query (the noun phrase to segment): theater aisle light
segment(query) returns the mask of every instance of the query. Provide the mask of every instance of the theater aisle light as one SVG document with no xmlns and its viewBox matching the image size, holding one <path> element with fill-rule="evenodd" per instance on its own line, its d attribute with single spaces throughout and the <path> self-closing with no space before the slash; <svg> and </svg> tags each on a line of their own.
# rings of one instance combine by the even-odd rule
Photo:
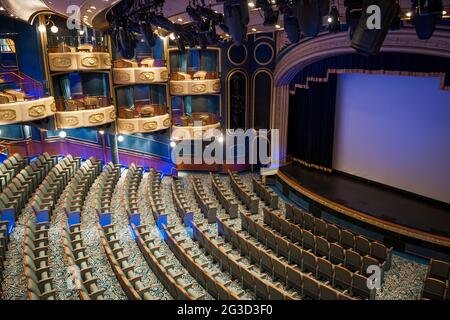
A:
<svg viewBox="0 0 450 320">
<path fill-rule="evenodd" d="M 123 142 L 124 140 L 124 136 L 120 135 L 117 137 L 118 142 Z"/>
<path fill-rule="evenodd" d="M 59 132 L 59 136 L 61 139 L 65 139 L 67 137 L 67 133 L 65 131 L 61 131 Z"/>
</svg>

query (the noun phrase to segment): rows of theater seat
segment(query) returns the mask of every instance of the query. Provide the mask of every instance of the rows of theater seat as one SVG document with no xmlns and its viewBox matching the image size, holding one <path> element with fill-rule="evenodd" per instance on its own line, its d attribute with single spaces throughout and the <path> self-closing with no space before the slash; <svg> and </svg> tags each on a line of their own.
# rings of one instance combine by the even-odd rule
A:
<svg viewBox="0 0 450 320">
<path fill-rule="evenodd" d="M 86 197 L 89 191 L 102 170 L 102 163 L 91 157 L 83 164 L 69 183 L 66 189 L 67 192 L 63 202 L 63 207 L 68 220 L 62 222 L 62 239 L 64 254 L 71 271 L 71 276 L 81 300 L 104 300 L 104 290 L 97 285 L 98 278 L 94 276 L 92 268 L 89 263 L 89 256 L 86 251 L 83 241 L 82 232 L 81 215 L 85 202 Z M 110 167 L 110 164 L 105 167 Z"/>
<path fill-rule="evenodd" d="M 182 180 L 177 179 L 173 177 L 172 186 L 172 196 L 174 204 L 180 218 L 187 224 L 190 219 L 191 221 L 193 217 L 193 213 L 185 195 L 185 192 L 182 184 Z"/>
<path fill-rule="evenodd" d="M 387 270 L 390 268 L 393 249 L 387 247 L 379 242 L 370 240 L 360 235 L 354 235 L 351 231 L 339 227 L 333 224 L 326 223 L 325 221 L 299 209 L 287 203 L 285 217 L 290 224 L 292 232 L 296 232 L 299 235 L 307 235 L 312 239 L 311 235 L 313 234 L 318 237 L 323 237 L 320 239 L 328 241 L 330 245 L 333 243 L 337 253 L 335 257 L 338 263 L 344 263 L 343 257 L 345 257 L 346 250 L 350 250 L 363 256 L 368 256 L 377 260 Z M 283 219 L 282 213 L 277 213 L 281 223 Z M 356 258 L 356 262 L 362 259 Z"/>
<path fill-rule="evenodd" d="M 135 164 L 131 164 L 126 173 L 124 184 L 124 196 L 123 200 L 125 205 L 125 209 L 127 213 L 129 220 L 133 222 L 133 219 L 140 219 L 140 215 L 138 203 L 139 199 L 139 190 L 140 186 L 143 176 L 143 167 L 136 166 Z"/>
<path fill-rule="evenodd" d="M 223 183 L 218 176 L 215 176 L 210 173 L 210 178 L 213 192 L 217 198 L 220 204 L 231 218 L 238 218 L 238 203 L 227 189 Z"/>
<path fill-rule="evenodd" d="M 167 221 L 166 207 L 162 198 L 161 191 L 161 185 L 162 173 L 158 171 L 151 167 L 148 178 L 147 192 L 146 193 L 148 198 L 147 201 L 152 212 L 154 220 L 158 222 L 159 221 Z"/>
<path fill-rule="evenodd" d="M 276 267 L 278 270 L 278 274 L 281 278 L 285 275 L 287 265 L 293 266 L 296 270 L 305 273 L 310 273 L 313 278 L 323 283 L 327 283 L 336 290 L 340 290 L 347 294 L 366 299 L 375 299 L 375 291 L 367 288 L 367 278 L 361 274 L 362 270 L 353 272 L 348 269 L 348 265 L 334 264 L 328 260 L 329 258 L 316 253 L 315 247 L 311 248 L 303 245 L 297 242 L 293 242 L 291 238 L 287 238 L 275 231 L 268 228 L 262 224 L 255 221 L 248 215 L 241 213 L 242 223 L 242 229 L 247 231 L 249 235 L 258 240 L 260 244 L 274 252 L 272 259 L 281 257 L 287 260 L 281 264 L 271 263 L 270 255 L 264 254 L 259 257 L 254 257 L 254 259 L 261 259 L 261 263 L 264 267 L 277 273 Z M 368 260 L 369 265 L 373 265 L 373 261 Z M 375 264 L 378 264 L 375 259 Z"/>
<path fill-rule="evenodd" d="M 196 200 L 199 205 L 202 212 L 205 218 L 207 219 L 208 223 L 215 223 L 217 214 L 217 206 L 215 206 L 213 201 L 210 200 L 200 178 L 192 178 L 191 182 L 193 186 L 194 193 Z"/>
<path fill-rule="evenodd" d="M 243 183 L 238 175 L 234 174 L 230 171 L 229 172 L 230 184 L 233 190 L 237 196 L 246 206 L 250 213 L 254 214 L 258 213 L 259 207 L 259 203 L 260 201 L 256 194 L 252 191 Z"/>
<path fill-rule="evenodd" d="M 3 161 L 0 165 L 0 191 L 2 191 L 8 184 L 22 169 L 24 169 L 27 164 L 27 160 L 22 158 L 19 154 L 14 154 Z"/>
<path fill-rule="evenodd" d="M 142 276 L 138 276 L 135 271 L 135 267 L 131 264 L 129 256 L 124 252 L 124 248 L 118 236 L 116 224 L 111 222 L 111 215 L 113 211 L 111 206 L 111 202 L 121 174 L 121 166 L 109 164 L 99 177 L 97 186 L 94 192 L 94 205 L 96 209 L 99 223 L 97 224 L 97 228 L 101 243 L 111 267 L 117 279 L 128 298 L 134 300 L 153 300 L 149 287 L 145 286 L 142 280 Z M 139 187 L 141 179 L 142 169 L 137 167 L 133 164 L 128 170 L 124 180 L 123 204 L 129 217 L 137 212 L 138 207 L 137 202 L 137 191 Z"/>
<path fill-rule="evenodd" d="M 62 193 L 80 166 L 80 159 L 67 156 L 48 171 L 50 166 L 43 165 L 41 173 L 47 172 L 48 173 L 32 197 L 31 203 L 35 216 L 29 218 L 26 224 L 22 246 L 24 272 L 26 279 L 27 295 L 30 300 L 55 300 L 57 292 L 54 287 L 52 274 L 50 269 L 49 256 L 49 237 L 48 232 L 53 211 Z"/>
<path fill-rule="evenodd" d="M 265 202 L 268 207 L 272 209 L 277 209 L 278 207 L 279 198 L 277 194 L 274 192 L 268 187 L 263 184 L 261 179 L 258 179 L 254 177 L 252 177 L 252 182 L 253 190 L 258 197 L 262 199 L 261 200 Z"/>
<path fill-rule="evenodd" d="M 421 296 L 421 300 L 427 300 L 431 299 L 436 300 L 450 300 L 450 263 L 443 261 L 431 259 L 430 263 L 428 267 L 426 278 L 422 289 Z"/>
<path fill-rule="evenodd" d="M 225 242 L 218 237 L 212 234 L 207 230 L 200 230 L 201 225 L 193 224 L 194 234 L 194 240 L 198 241 L 199 245 L 205 248 L 206 252 L 212 256 L 214 260 L 222 266 L 222 269 L 227 271 L 231 274 L 232 278 L 242 283 L 243 287 L 253 292 L 257 298 L 275 300 L 289 300 L 298 299 L 298 295 L 292 293 L 287 291 L 282 284 L 275 282 L 273 277 L 268 277 L 266 273 L 261 272 L 259 265 L 249 265 L 244 262 L 240 254 L 232 254 L 230 249 L 224 247 Z M 225 241 L 230 242 L 230 238 L 225 237 L 223 231 L 225 228 L 221 218 L 217 218 L 219 234 L 224 237 Z M 244 252 L 240 253 L 245 256 Z"/>
</svg>

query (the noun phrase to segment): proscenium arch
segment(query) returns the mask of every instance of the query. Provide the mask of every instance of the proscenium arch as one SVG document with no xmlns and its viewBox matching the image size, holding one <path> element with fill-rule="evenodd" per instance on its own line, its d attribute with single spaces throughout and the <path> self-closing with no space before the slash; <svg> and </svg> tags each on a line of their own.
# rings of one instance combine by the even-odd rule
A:
<svg viewBox="0 0 450 320">
<path fill-rule="evenodd" d="M 245 128 L 241 128 L 243 129 L 247 129 L 248 125 L 248 112 L 249 106 L 248 102 L 249 78 L 245 70 L 240 68 L 236 68 L 238 69 L 234 69 L 229 72 L 226 78 L 227 87 L 226 92 L 227 90 L 227 129 L 230 129 L 231 106 L 230 95 L 231 91 L 230 90 L 231 85 L 230 81 L 233 76 L 237 74 L 241 74 L 244 76 L 245 80 Z"/>
<path fill-rule="evenodd" d="M 312 39 L 307 40 L 293 47 L 278 60 L 274 74 L 275 86 L 278 87 L 289 85 L 296 75 L 305 67 L 313 63 L 329 57 L 356 52 L 351 48 L 347 33 L 342 32 L 337 34 L 333 34 L 327 33 Z M 450 47 L 447 43 L 450 36 L 450 31 L 442 30 L 436 30 L 433 37 L 428 40 L 419 40 L 413 27 L 396 31 L 390 31 L 381 49 L 381 52 L 413 53 L 418 54 L 450 58 Z"/>
</svg>

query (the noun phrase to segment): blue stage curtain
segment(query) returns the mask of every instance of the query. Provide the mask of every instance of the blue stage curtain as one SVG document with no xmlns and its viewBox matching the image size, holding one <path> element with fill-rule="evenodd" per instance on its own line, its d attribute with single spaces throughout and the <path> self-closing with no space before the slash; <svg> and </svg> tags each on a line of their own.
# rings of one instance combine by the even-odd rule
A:
<svg viewBox="0 0 450 320">
<path fill-rule="evenodd" d="M 294 95 L 290 95 L 288 145 L 288 152 L 294 158 L 308 165 L 325 170 L 332 169 L 334 134 L 336 100 L 337 78 L 336 74 L 330 74 L 328 82 L 310 82 L 309 89 L 303 89 L 297 88 Z"/>
<path fill-rule="evenodd" d="M 217 71 L 218 68 L 217 67 L 218 62 L 217 51 L 213 50 L 209 50 L 205 52 L 204 51 L 203 60 L 205 62 L 202 62 L 204 70 L 209 72 L 213 72 Z"/>
</svg>

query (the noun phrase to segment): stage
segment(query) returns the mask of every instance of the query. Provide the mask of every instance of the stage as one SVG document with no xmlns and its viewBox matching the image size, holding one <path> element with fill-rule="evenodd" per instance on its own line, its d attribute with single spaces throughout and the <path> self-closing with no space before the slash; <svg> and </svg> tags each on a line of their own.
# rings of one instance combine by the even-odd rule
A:
<svg viewBox="0 0 450 320">
<path fill-rule="evenodd" d="M 289 193 L 293 191 L 298 198 L 311 204 L 310 211 L 317 216 L 321 216 L 325 212 L 350 223 L 377 233 L 380 238 L 376 239 L 393 245 L 402 251 L 412 251 L 416 254 L 424 256 L 437 256 L 428 252 L 429 249 L 448 255 L 450 251 L 450 205 L 431 200 L 367 181 L 338 172 L 328 173 L 291 164 L 280 168 L 278 175 L 278 180 L 282 185 L 283 193 L 295 201 Z M 407 242 L 402 246 L 398 240 L 402 239 Z M 415 247 L 426 248 L 425 251 L 419 250 Z"/>
</svg>

